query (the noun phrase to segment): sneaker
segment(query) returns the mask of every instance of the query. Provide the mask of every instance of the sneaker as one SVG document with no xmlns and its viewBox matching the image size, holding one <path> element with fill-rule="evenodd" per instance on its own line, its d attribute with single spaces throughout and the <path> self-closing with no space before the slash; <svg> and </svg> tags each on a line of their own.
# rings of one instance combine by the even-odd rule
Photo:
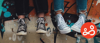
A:
<svg viewBox="0 0 100 43">
<path fill-rule="evenodd" d="M 27 25 L 25 23 L 25 19 L 19 19 L 18 22 L 19 22 L 19 26 L 17 31 L 17 35 L 27 35 Z"/>
<path fill-rule="evenodd" d="M 59 30 L 61 34 L 65 34 L 71 32 L 70 26 L 69 28 L 68 26 L 65 22 L 63 16 L 61 14 L 57 14 L 59 15 L 56 15 L 56 17 L 58 29 Z"/>
<path fill-rule="evenodd" d="M 46 33 L 47 32 L 45 26 L 44 18 L 43 17 L 39 17 L 41 18 L 38 18 L 37 22 L 37 26 L 36 33 Z"/>
<path fill-rule="evenodd" d="M 79 17 L 78 21 L 70 28 L 73 30 L 80 33 L 81 31 L 81 29 L 80 31 L 81 27 L 85 22 L 86 16 L 84 14 L 80 14 Z"/>
</svg>

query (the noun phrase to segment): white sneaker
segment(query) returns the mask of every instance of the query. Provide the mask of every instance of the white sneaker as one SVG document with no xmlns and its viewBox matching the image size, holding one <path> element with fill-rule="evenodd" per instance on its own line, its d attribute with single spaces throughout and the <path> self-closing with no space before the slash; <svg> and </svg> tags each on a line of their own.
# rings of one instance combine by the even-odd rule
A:
<svg viewBox="0 0 100 43">
<path fill-rule="evenodd" d="M 67 25 L 64 20 L 64 19 L 61 14 L 57 14 L 59 15 L 56 15 L 56 18 L 58 29 L 59 30 L 61 34 L 65 34 L 71 32 L 71 30 Z"/>
<path fill-rule="evenodd" d="M 85 22 L 86 16 L 84 14 L 80 14 L 79 17 L 78 21 L 70 28 L 73 30 L 80 33 L 81 31 L 81 29 L 80 31 L 81 27 Z"/>
</svg>

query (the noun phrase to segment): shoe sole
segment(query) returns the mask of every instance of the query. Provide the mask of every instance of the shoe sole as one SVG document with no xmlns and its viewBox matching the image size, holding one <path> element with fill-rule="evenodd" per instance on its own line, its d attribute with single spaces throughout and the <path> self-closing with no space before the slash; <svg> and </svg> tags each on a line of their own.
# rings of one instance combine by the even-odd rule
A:
<svg viewBox="0 0 100 43">
<path fill-rule="evenodd" d="M 81 31 L 78 27 L 74 26 L 72 26 L 71 29 L 75 31 L 80 33 Z"/>
<path fill-rule="evenodd" d="M 57 29 L 59 30 L 61 34 L 66 34 L 71 32 L 71 29 L 67 27 L 65 28 L 63 29 L 65 30 L 61 30 Z"/>
<path fill-rule="evenodd" d="M 48 31 L 42 30 L 37 30 L 36 33 L 46 33 Z"/>
<path fill-rule="evenodd" d="M 22 32 L 19 32 L 15 35 L 27 35 L 27 32 L 26 32 L 20 31 Z"/>
</svg>

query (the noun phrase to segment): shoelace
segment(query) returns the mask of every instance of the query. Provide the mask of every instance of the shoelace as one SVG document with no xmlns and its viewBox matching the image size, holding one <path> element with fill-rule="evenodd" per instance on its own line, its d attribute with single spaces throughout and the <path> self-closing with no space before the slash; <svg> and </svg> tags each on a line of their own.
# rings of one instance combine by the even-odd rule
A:
<svg viewBox="0 0 100 43">
<path fill-rule="evenodd" d="M 38 18 L 37 21 L 38 24 L 39 22 L 38 27 L 39 28 L 45 28 L 42 26 L 44 25 L 40 23 L 44 23 L 44 22 L 43 18 Z"/>
<path fill-rule="evenodd" d="M 19 23 L 20 28 L 19 26 L 19 31 L 24 30 L 25 30 L 24 27 L 25 21 L 24 20 L 20 18 L 18 21 Z"/>
<path fill-rule="evenodd" d="M 62 22 L 63 20 L 64 22 L 63 17 L 59 18 L 58 22 L 59 21 L 58 25 L 60 28 L 59 29 L 63 30 L 63 28 L 68 27 Z M 61 25 L 62 24 L 64 25 Z"/>
<path fill-rule="evenodd" d="M 43 18 L 38 18 L 37 21 L 37 23 L 44 23 Z"/>
<path fill-rule="evenodd" d="M 60 21 L 58 24 L 58 26 L 62 25 L 60 24 L 64 22 L 61 21 L 64 21 L 62 16 L 61 19 L 60 17 L 58 21 Z"/>
<path fill-rule="evenodd" d="M 19 31 L 24 30 L 25 30 L 24 27 L 25 26 L 20 26 L 19 29 Z"/>
<path fill-rule="evenodd" d="M 79 19 L 79 20 L 82 19 L 82 20 L 77 22 L 80 22 L 76 25 L 80 25 L 82 22 L 82 24 L 85 23 L 84 19 L 81 15 Z"/>
<path fill-rule="evenodd" d="M 25 24 L 25 21 L 24 20 L 20 18 L 18 21 L 20 25 L 21 24 Z M 20 22 L 21 20 L 21 23 Z"/>
<path fill-rule="evenodd" d="M 58 21 L 60 21 L 58 24 L 59 27 L 61 25 L 62 17 L 61 18 L 60 17 Z"/>
</svg>

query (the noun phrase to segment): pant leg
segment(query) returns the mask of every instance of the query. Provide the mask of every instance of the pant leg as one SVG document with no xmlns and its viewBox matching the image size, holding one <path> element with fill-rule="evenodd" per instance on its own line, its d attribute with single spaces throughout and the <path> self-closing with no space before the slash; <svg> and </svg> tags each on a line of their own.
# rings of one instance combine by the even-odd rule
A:
<svg viewBox="0 0 100 43">
<path fill-rule="evenodd" d="M 44 12 L 45 13 L 49 12 L 48 11 L 48 1 L 46 0 L 33 0 L 34 6 L 37 14 L 40 13 Z"/>
<path fill-rule="evenodd" d="M 17 15 L 25 15 L 29 13 L 29 0 L 15 0 L 15 4 L 16 10 Z"/>
<path fill-rule="evenodd" d="M 53 0 L 54 2 L 54 11 L 62 10 L 63 13 L 64 11 L 64 0 Z"/>
<path fill-rule="evenodd" d="M 87 0 L 76 0 L 77 8 L 77 13 L 78 13 L 82 10 L 87 10 Z"/>
</svg>

